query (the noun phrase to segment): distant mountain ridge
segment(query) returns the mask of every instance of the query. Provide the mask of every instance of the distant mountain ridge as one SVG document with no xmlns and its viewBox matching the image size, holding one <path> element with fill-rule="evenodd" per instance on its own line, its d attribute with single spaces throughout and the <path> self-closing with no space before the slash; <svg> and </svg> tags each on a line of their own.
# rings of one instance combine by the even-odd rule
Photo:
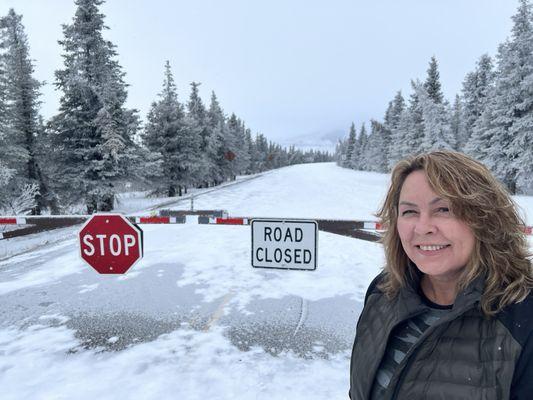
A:
<svg viewBox="0 0 533 400">
<path fill-rule="evenodd" d="M 304 150 L 314 150 L 327 151 L 331 153 L 335 153 L 335 147 L 339 139 L 345 138 L 344 137 L 347 133 L 340 129 L 338 129 L 325 132 L 316 132 L 304 134 L 298 136 L 287 138 L 281 138 L 276 140 L 283 146 L 294 146 L 299 149 Z"/>
</svg>

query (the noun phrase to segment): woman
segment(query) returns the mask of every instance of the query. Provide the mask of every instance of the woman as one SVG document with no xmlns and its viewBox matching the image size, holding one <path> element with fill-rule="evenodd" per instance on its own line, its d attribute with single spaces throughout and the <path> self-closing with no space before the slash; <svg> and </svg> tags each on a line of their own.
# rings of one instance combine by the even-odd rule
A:
<svg viewBox="0 0 533 400">
<path fill-rule="evenodd" d="M 364 308 L 358 322 L 351 362 L 350 396 L 352 400 L 405 399 L 532 400 L 533 393 L 533 271 L 522 221 L 509 194 L 484 166 L 460 153 L 449 151 L 437 151 L 408 158 L 398 163 L 392 172 L 391 185 L 378 216 L 388 228 L 382 239 L 386 255 L 386 267 L 371 284 L 366 295 Z"/>
</svg>

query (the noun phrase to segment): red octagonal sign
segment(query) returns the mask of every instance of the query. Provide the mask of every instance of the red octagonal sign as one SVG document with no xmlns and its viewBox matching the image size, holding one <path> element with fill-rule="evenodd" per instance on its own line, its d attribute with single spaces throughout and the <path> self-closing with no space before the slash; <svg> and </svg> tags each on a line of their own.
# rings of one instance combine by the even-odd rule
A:
<svg viewBox="0 0 533 400">
<path fill-rule="evenodd" d="M 101 274 L 123 274 L 129 270 L 142 256 L 143 243 L 142 242 L 142 232 L 140 228 L 134 225 L 123 216 L 118 214 L 98 214 L 91 217 L 85 224 L 79 232 L 80 250 L 81 258 Z"/>
</svg>

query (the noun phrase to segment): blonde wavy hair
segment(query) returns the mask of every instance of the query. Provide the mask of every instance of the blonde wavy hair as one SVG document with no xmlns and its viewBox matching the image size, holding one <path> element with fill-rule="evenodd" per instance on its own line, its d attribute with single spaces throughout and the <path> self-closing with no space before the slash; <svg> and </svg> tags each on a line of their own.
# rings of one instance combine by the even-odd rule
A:
<svg viewBox="0 0 533 400">
<path fill-rule="evenodd" d="M 397 163 L 391 174 L 391 184 L 381 209 L 375 214 L 386 228 L 381 242 L 384 246 L 386 259 L 385 276 L 379 287 L 389 298 L 395 297 L 400 289 L 406 285 L 406 275 L 415 273 L 409 265 L 409 260 L 402 246 L 397 229 L 398 207 L 400 192 L 406 177 L 413 171 L 421 170 L 425 172 L 430 186 L 434 192 L 450 203 L 450 210 L 454 216 L 463 221 L 470 227 L 476 239 L 473 252 L 458 282 L 458 290 L 462 290 L 479 276 L 485 275 L 485 286 L 480 303 L 483 313 L 489 317 L 501 311 L 506 305 L 522 301 L 529 293 L 533 285 L 533 272 L 527 240 L 524 231 L 525 223 L 517 211 L 517 206 L 503 186 L 484 165 L 461 153 L 443 150 L 431 152 L 409 157 Z"/>
</svg>

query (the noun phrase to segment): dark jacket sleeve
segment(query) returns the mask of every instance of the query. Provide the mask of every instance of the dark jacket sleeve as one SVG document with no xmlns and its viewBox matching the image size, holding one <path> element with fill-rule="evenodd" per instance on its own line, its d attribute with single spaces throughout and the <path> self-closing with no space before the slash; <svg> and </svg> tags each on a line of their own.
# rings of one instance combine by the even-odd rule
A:
<svg viewBox="0 0 533 400">
<path fill-rule="evenodd" d="M 364 303 L 364 307 L 366 305 L 368 298 L 374 291 L 379 290 L 375 287 L 382 281 L 383 277 L 383 272 L 376 276 L 370 284 L 365 295 Z M 350 366 L 350 378 L 352 375 L 353 363 L 351 361 Z M 355 347 L 355 343 L 357 338 L 356 336 L 352 350 L 352 361 L 353 359 L 353 351 Z M 359 321 L 361 317 L 362 311 L 361 313 L 356 326 L 357 326 L 359 325 Z M 351 398 L 351 389 L 350 387 L 349 394 L 348 392 L 350 400 Z M 356 327 L 356 331 L 357 331 L 357 327 Z"/>
<path fill-rule="evenodd" d="M 531 332 L 524 346 L 523 346 L 521 354 L 515 368 L 515 372 L 513 377 L 513 381 L 511 387 L 511 393 L 510 400 L 529 400 L 533 398 L 533 332 Z"/>
<path fill-rule="evenodd" d="M 501 312 L 499 316 L 500 320 L 507 328 L 513 337 L 521 346 L 521 352 L 515 366 L 510 393 L 510 400 L 528 400 L 533 399 L 533 290 L 522 302 L 516 303 L 509 306 Z"/>
</svg>

